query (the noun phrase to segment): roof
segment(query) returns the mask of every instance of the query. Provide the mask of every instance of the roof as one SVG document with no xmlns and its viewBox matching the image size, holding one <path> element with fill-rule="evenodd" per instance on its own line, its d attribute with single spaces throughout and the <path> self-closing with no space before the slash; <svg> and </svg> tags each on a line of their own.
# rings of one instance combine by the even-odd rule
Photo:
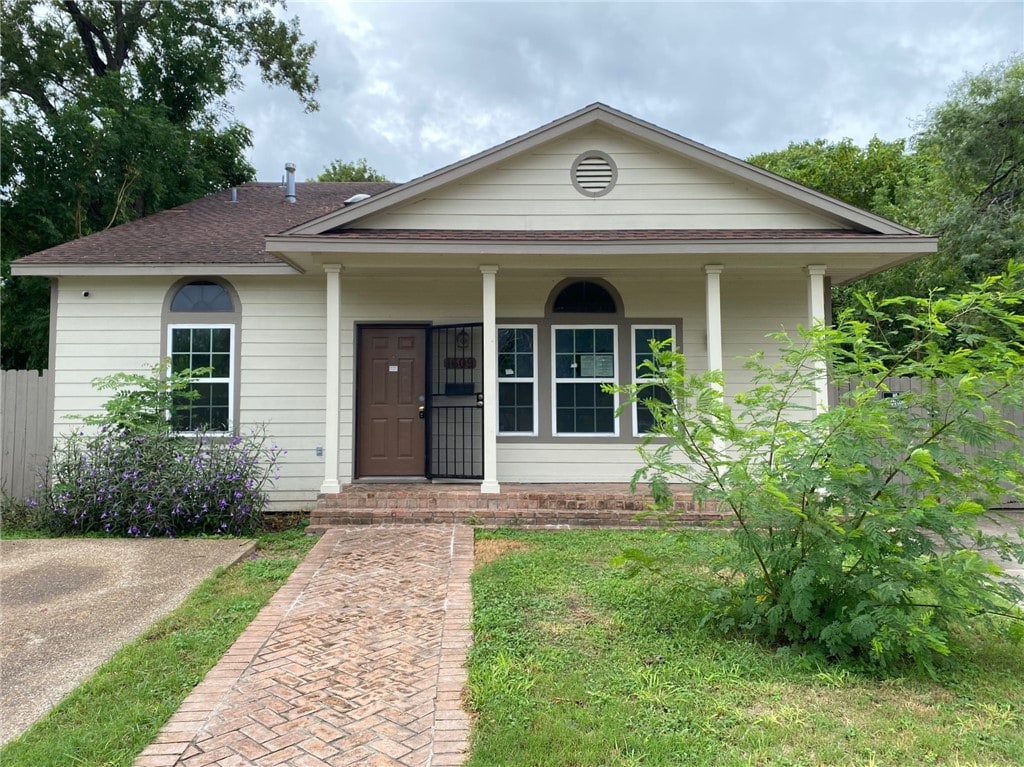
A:
<svg viewBox="0 0 1024 767">
<path fill-rule="evenodd" d="M 232 202 L 230 192 L 225 191 L 29 255 L 16 262 L 19 267 L 35 265 L 133 265 L 258 264 L 281 265 L 281 259 L 265 251 L 265 236 L 278 233 L 343 207 L 345 200 L 356 194 L 378 194 L 396 184 L 369 182 L 300 182 L 296 184 L 296 203 L 285 203 L 283 187 L 278 183 L 253 182 L 238 186 L 236 202 Z"/>
<path fill-rule="evenodd" d="M 714 170 L 720 171 L 755 187 L 843 221 L 855 228 L 870 232 L 918 235 L 914 230 L 809 188 L 663 128 L 598 102 L 557 119 L 532 131 L 398 186 L 356 207 L 333 211 L 315 220 L 303 223 L 284 233 L 302 235 L 321 234 L 341 226 L 350 227 L 369 216 L 418 198 L 438 188 L 452 183 L 584 127 L 599 124 L 628 134 Z"/>
<path fill-rule="evenodd" d="M 12 273 L 58 276 L 77 273 L 123 274 L 159 268 L 176 273 L 205 274 L 225 273 L 295 274 L 318 268 L 323 261 L 356 255 L 411 253 L 454 254 L 480 248 L 479 254 L 521 252 L 542 253 L 567 252 L 587 247 L 614 252 L 697 252 L 716 253 L 732 247 L 763 253 L 784 248 L 786 252 L 857 253 L 878 256 L 870 265 L 851 266 L 853 277 L 936 250 L 936 240 L 602 104 L 593 104 L 516 138 L 403 184 L 360 182 L 308 182 L 296 184 L 297 202 L 287 203 L 279 183 L 251 183 L 240 186 L 236 203 L 226 191 L 24 257 L 12 264 Z M 435 190 L 521 155 L 592 124 L 603 126 L 630 136 L 788 200 L 838 223 L 835 229 L 706 229 L 506 230 L 369 228 L 367 218 L 425 197 Z M 369 194 L 371 198 L 346 206 L 344 201 L 356 194 Z"/>
</svg>

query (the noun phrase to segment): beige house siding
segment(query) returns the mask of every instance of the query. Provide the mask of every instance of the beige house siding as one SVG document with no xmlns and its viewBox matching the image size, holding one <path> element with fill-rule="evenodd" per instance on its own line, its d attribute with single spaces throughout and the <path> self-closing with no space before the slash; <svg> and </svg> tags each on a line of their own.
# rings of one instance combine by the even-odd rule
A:
<svg viewBox="0 0 1024 767">
<path fill-rule="evenodd" d="M 293 278 L 237 277 L 230 279 L 242 304 L 239 334 L 239 428 L 266 425 L 269 440 L 288 452 L 281 458 L 281 476 L 271 494 L 275 510 L 304 509 L 312 505 L 324 476 L 324 459 L 315 453 L 324 442 L 326 288 L 324 276 L 313 275 Z M 175 277 L 133 278 L 61 278 L 56 331 L 55 416 L 57 435 L 78 424 L 70 416 L 100 412 L 105 396 L 92 390 L 92 379 L 120 371 L 143 371 L 160 359 L 163 326 L 160 311 Z M 457 270 L 425 270 L 415 273 L 342 274 L 340 365 L 341 382 L 339 479 L 351 483 L 354 471 L 355 343 L 358 323 L 472 323 L 481 320 L 482 289 L 480 273 Z M 784 326 L 789 331 L 806 322 L 806 277 L 798 271 L 768 278 L 725 273 L 722 284 L 724 346 L 728 395 L 749 384 L 749 374 L 737 358 L 766 347 L 765 335 Z M 498 478 L 500 482 L 628 481 L 639 461 L 629 438 L 616 441 L 552 438 L 498 438 Z M 620 294 L 627 323 L 634 318 L 682 323 L 681 345 L 692 371 L 704 370 L 707 360 L 704 274 L 696 269 L 652 274 L 625 270 L 601 276 Z M 507 268 L 497 276 L 498 321 L 542 322 L 549 293 L 566 276 L 559 272 L 542 273 Z M 627 380 L 628 359 L 620 359 L 621 380 Z M 537 360 L 539 372 L 550 371 L 550 359 Z"/>
<path fill-rule="evenodd" d="M 95 390 L 91 383 L 93 379 L 119 372 L 143 372 L 145 367 L 159 362 L 160 356 L 162 299 L 172 282 L 171 278 L 63 278 L 59 280 L 56 322 L 55 355 L 51 363 L 54 376 L 54 432 L 57 437 L 82 424 L 73 417 L 102 413 L 102 404 L 109 396 Z"/>
<path fill-rule="evenodd" d="M 400 228 L 423 229 L 570 230 L 619 229 L 848 228 L 839 221 L 690 160 L 619 133 L 590 126 L 544 145 L 522 156 L 440 188 L 422 198 L 359 222 L 357 226 L 376 229 Z M 579 193 L 570 182 L 570 167 L 580 153 L 596 149 L 610 155 L 618 169 L 618 180 L 613 190 L 604 197 L 590 198 Z"/>
<path fill-rule="evenodd" d="M 326 288 L 323 276 L 289 278 L 236 277 L 231 280 L 239 294 L 242 305 L 240 360 L 240 426 L 243 431 L 256 425 L 265 425 L 269 441 L 287 451 L 281 458 L 280 477 L 272 492 L 273 508 L 277 510 L 310 508 L 324 476 L 324 458 L 316 455 L 317 447 L 324 445 Z"/>
</svg>

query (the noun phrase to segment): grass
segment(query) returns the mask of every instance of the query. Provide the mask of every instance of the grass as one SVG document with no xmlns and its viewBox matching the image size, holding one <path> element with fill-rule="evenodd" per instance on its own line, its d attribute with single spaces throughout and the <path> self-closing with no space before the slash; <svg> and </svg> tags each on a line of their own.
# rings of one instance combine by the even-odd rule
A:
<svg viewBox="0 0 1024 767">
<path fill-rule="evenodd" d="M 160 728 L 283 583 L 316 541 L 297 528 L 258 536 L 256 557 L 219 571 L 198 587 L 179 608 L 160 621 L 141 637 L 126 646 L 29 730 L 0 750 L 0 763 L 5 767 L 40 767 L 44 765 L 74 765 L 78 767 L 113 767 L 131 765 L 137 755 L 153 740 Z"/>
<path fill-rule="evenodd" d="M 475 717 L 470 767 L 643 765 L 816 767 L 822 765 L 1024 765 L 1024 647 L 965 638 L 966 646 L 934 680 L 909 670 L 904 678 L 876 679 L 853 667 L 820 665 L 797 655 L 780 654 L 741 638 L 726 638 L 701 625 L 701 562 L 708 548 L 725 545 L 721 534 L 690 532 L 678 539 L 656 532 L 575 531 L 542 533 L 477 531 L 478 549 L 484 549 L 490 562 L 478 565 L 473 577 L 475 643 L 471 652 L 467 701 Z M 666 554 L 678 568 L 674 577 L 663 579 L 646 572 L 631 577 L 608 562 L 628 546 Z"/>
</svg>

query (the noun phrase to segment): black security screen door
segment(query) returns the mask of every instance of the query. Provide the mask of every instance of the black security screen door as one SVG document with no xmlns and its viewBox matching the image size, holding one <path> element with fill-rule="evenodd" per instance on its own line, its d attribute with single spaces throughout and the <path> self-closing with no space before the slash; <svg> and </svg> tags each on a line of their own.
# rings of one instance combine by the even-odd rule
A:
<svg viewBox="0 0 1024 767">
<path fill-rule="evenodd" d="M 482 322 L 457 325 L 433 326 L 430 330 L 430 383 L 428 395 L 428 473 L 433 479 L 483 479 L 483 412 L 485 392 L 483 386 L 483 335 Z"/>
</svg>

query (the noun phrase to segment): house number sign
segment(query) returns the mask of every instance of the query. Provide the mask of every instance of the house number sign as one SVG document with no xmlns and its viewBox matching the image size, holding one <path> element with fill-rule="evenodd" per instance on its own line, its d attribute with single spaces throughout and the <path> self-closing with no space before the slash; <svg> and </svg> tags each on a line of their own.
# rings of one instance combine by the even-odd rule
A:
<svg viewBox="0 0 1024 767">
<path fill-rule="evenodd" d="M 444 361 L 444 367 L 447 369 L 475 369 L 477 365 L 477 360 L 473 357 L 446 357 Z"/>
</svg>

